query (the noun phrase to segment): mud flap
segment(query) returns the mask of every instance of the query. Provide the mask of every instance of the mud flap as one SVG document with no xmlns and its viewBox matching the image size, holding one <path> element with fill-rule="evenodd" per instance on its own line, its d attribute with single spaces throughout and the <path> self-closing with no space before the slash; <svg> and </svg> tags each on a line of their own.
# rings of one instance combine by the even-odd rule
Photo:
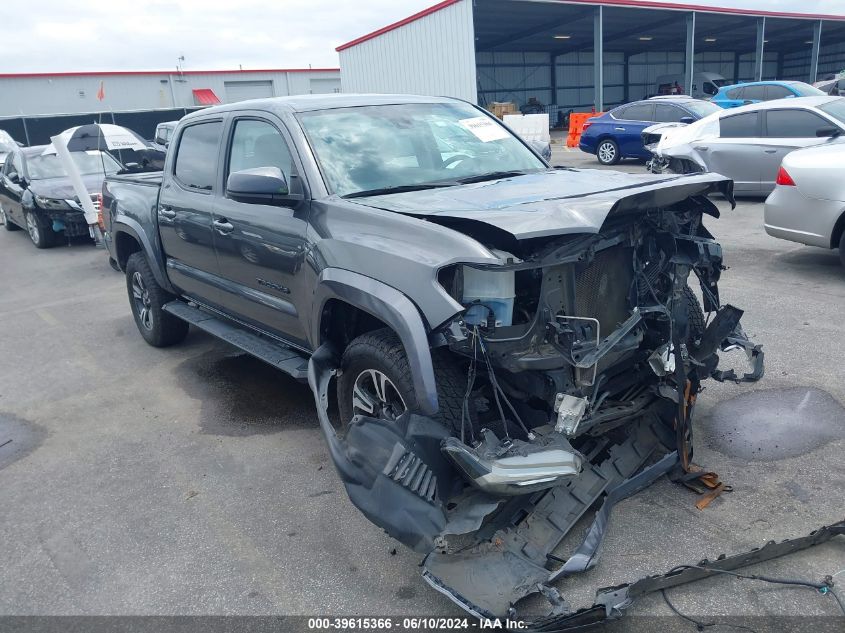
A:
<svg viewBox="0 0 845 633">
<path fill-rule="evenodd" d="M 354 417 L 342 438 L 334 429 L 328 415 L 328 389 L 339 359 L 328 343 L 317 350 L 309 362 L 308 379 L 316 400 L 320 425 L 324 434 L 334 463 L 352 503 L 374 524 L 384 529 L 386 533 L 413 550 L 426 554 L 434 548 L 434 540 L 443 530 L 447 522 L 444 503 L 444 491 L 451 491 L 455 475 L 450 464 L 440 449 L 441 441 L 450 435 L 444 426 L 427 417 L 406 413 L 394 422 L 359 416 Z"/>
</svg>

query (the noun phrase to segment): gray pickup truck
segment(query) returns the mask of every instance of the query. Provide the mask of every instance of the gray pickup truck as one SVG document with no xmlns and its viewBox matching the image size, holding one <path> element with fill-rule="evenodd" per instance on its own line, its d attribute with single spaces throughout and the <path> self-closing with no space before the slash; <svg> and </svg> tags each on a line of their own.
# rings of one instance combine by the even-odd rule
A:
<svg viewBox="0 0 845 633">
<path fill-rule="evenodd" d="M 372 521 L 407 546 L 425 554 L 424 579 L 475 615 L 508 615 L 516 602 L 537 591 L 555 604 L 554 581 L 594 565 L 610 505 L 669 471 L 690 478 L 693 404 L 704 379 L 757 381 L 763 373 L 762 352 L 742 334 L 740 309 L 720 303 L 718 287 L 723 253 L 703 224 L 704 215 L 719 217 L 711 193 L 732 200 L 732 182 L 714 174 L 658 176 L 552 167 L 497 119 L 472 104 L 448 98 L 377 95 L 333 95 L 271 99 L 214 107 L 185 116 L 175 129 L 163 173 L 109 176 L 103 187 L 108 252 L 126 276 L 129 301 L 138 329 L 148 344 L 162 347 L 181 342 L 192 324 L 310 384 L 330 453 L 352 502 Z M 604 508 L 586 542 L 567 560 L 551 553 L 586 509 L 603 500 Z M 719 351 L 740 348 L 748 354 L 749 372 L 719 369 Z M 329 388 L 337 388 L 340 429 L 329 415 Z"/>
</svg>

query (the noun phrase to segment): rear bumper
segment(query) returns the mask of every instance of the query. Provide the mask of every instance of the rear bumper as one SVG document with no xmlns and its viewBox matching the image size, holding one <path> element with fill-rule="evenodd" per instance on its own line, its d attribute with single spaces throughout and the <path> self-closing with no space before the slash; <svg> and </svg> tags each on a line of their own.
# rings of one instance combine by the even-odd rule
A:
<svg viewBox="0 0 845 633">
<path fill-rule="evenodd" d="M 771 236 L 803 244 L 825 248 L 831 248 L 831 239 L 834 226 L 845 209 L 845 202 L 815 199 L 804 196 L 796 186 L 776 186 L 774 190 L 767 198 L 764 211 L 764 224 L 766 232 Z"/>
</svg>

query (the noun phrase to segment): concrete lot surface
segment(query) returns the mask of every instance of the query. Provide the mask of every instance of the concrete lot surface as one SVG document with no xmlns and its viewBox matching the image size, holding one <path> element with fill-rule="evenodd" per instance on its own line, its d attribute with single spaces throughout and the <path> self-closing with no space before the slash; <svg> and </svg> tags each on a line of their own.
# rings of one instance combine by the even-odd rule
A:
<svg viewBox="0 0 845 633">
<path fill-rule="evenodd" d="M 167 350 L 152 349 L 141 340 L 130 315 L 123 277 L 109 268 L 104 252 L 84 242 L 37 252 L 23 232 L 0 232 L 0 445 L 0 488 L 0 614 L 461 614 L 460 610 L 420 580 L 419 557 L 385 536 L 350 504 L 332 466 L 317 426 L 310 389 L 196 330 L 184 344 Z M 845 503 L 845 379 L 845 273 L 835 253 L 769 238 L 762 229 L 762 201 L 744 200 L 733 210 L 721 202 L 722 219 L 705 221 L 724 246 L 727 269 L 721 283 L 723 301 L 745 308 L 744 329 L 765 348 L 767 376 L 754 387 L 708 383 L 697 408 L 695 462 L 718 473 L 734 488 L 703 511 L 695 509 L 695 494 L 664 479 L 615 509 L 600 564 L 593 570 L 559 585 L 560 590 L 575 607 L 590 604 L 595 589 L 783 538 L 794 537 L 843 518 Z M 720 577 L 670 591 L 672 600 L 681 611 L 704 618 L 736 614 L 836 616 L 839 612 L 833 598 L 805 590 Z M 752 569 L 758 573 L 816 580 L 845 568 L 845 538 Z M 659 595 L 645 598 L 630 610 L 631 615 L 671 614 Z M 594 158 L 555 147 L 554 163 L 597 168 Z M 564 556 L 588 526 L 582 520 L 558 552 Z M 621 164 L 623 170 L 643 171 L 639 162 Z"/>
</svg>

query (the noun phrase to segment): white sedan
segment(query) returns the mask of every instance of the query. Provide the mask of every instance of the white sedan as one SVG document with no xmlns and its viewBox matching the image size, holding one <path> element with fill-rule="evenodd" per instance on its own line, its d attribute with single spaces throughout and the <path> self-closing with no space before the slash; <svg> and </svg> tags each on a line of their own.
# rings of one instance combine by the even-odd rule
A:
<svg viewBox="0 0 845 633">
<path fill-rule="evenodd" d="M 786 155 L 777 174 L 776 186 L 766 200 L 764 215 L 766 232 L 775 237 L 800 243 L 830 249 L 838 247 L 841 260 L 845 266 L 845 138 L 837 138 L 819 146 L 794 151 Z"/>
</svg>

